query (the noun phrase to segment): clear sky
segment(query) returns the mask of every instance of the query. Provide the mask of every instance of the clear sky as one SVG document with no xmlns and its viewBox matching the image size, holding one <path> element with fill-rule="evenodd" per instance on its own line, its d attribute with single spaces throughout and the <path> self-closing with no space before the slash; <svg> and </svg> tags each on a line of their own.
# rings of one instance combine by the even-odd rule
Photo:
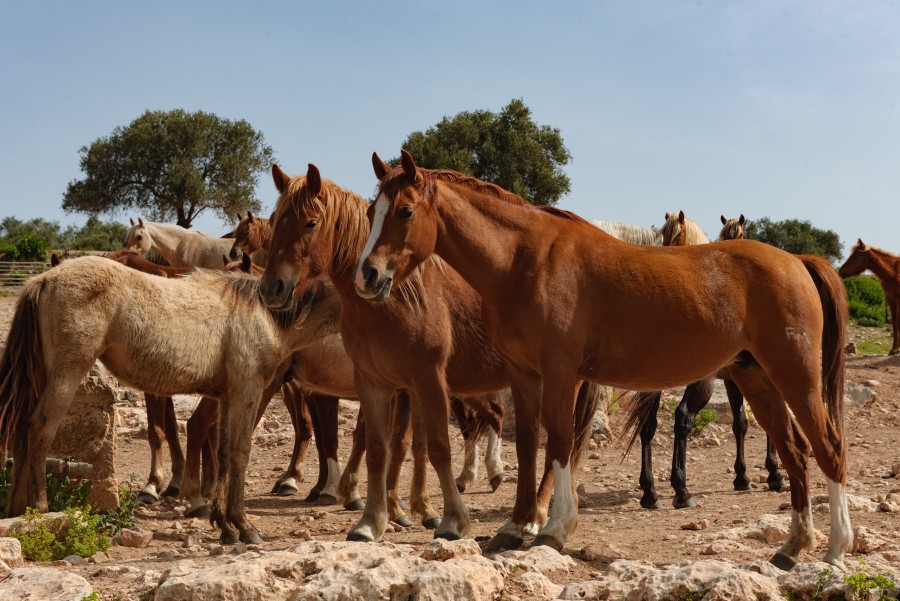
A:
<svg viewBox="0 0 900 601">
<path fill-rule="evenodd" d="M 897 254 L 900 243 L 900 3 L 887 1 L 729 2 L 534 1 L 373 2 L 33 2 L 0 0 L 0 216 L 40 217 L 81 224 L 86 216 L 61 211 L 61 198 L 68 182 L 80 177 L 78 149 L 149 110 L 204 110 L 230 119 L 245 119 L 264 134 L 282 167 L 293 175 L 313 161 L 327 178 L 369 197 L 375 185 L 369 157 L 374 149 L 385 159 L 397 155 L 406 135 L 466 109 L 500 110 L 511 98 L 523 98 L 537 122 L 559 128 L 574 159 L 566 168 L 573 190 L 558 204 L 587 218 L 660 226 L 665 212 L 682 209 L 713 237 L 719 232 L 719 215 L 805 219 L 839 234 L 847 252 L 858 237 Z M 276 200 L 270 179 L 264 174 L 256 190 L 266 212 Z M 211 214 L 196 221 L 196 228 L 219 234 L 227 227 Z"/>
</svg>

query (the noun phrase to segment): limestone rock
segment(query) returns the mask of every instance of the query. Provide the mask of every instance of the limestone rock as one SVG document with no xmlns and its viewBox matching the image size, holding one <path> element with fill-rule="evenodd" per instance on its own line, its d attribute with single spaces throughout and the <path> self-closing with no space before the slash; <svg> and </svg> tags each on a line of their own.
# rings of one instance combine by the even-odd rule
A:
<svg viewBox="0 0 900 601">
<path fill-rule="evenodd" d="M 568 572 L 570 568 L 576 565 L 572 558 L 544 545 L 532 547 L 526 551 L 517 550 L 500 553 L 493 556 L 493 561 L 500 564 L 508 574 L 513 568 L 545 573 L 561 570 Z"/>
<path fill-rule="evenodd" d="M 420 555 L 421 559 L 430 560 L 445 561 L 452 558 L 473 555 L 481 555 L 481 549 L 477 542 L 471 539 L 462 539 L 455 541 L 450 541 L 443 539 L 436 539 L 427 544 Z"/>
<path fill-rule="evenodd" d="M 22 555 L 22 551 L 20 541 L 16 538 L 8 537 L 0 538 L 0 561 L 2 561 L 10 568 L 15 568 L 24 567 L 25 561 Z"/>
<path fill-rule="evenodd" d="M 862 406 L 875 400 L 876 396 L 875 391 L 866 386 L 847 380 L 845 384 L 845 402 L 855 406 Z"/>
<path fill-rule="evenodd" d="M 563 586 L 555 584 L 549 580 L 546 576 L 537 572 L 525 571 L 515 575 L 512 579 L 517 584 L 522 587 L 527 594 L 529 599 L 556 599 L 563 590 Z"/>
<path fill-rule="evenodd" d="M 51 568 L 19 568 L 12 571 L 11 575 L 0 583 L 0 599 L 31 599 L 45 601 L 78 601 L 91 594 L 93 590 L 90 584 L 79 575 Z"/>
<path fill-rule="evenodd" d="M 124 547 L 141 548 L 147 547 L 153 538 L 154 533 L 152 531 L 148 531 L 136 529 L 123 529 L 119 536 L 119 544 Z"/>
<path fill-rule="evenodd" d="M 701 551 L 701 555 L 715 555 L 733 552 L 746 552 L 752 550 L 748 546 L 734 540 L 718 540 L 714 541 Z"/>
<path fill-rule="evenodd" d="M 817 595 L 822 599 L 829 599 L 833 596 L 839 598 L 854 598 L 848 585 L 844 583 L 842 576 L 839 570 L 830 565 L 823 562 L 813 562 L 809 563 L 799 564 L 781 577 L 781 587 L 783 593 L 791 592 L 805 599 L 811 599 Z"/>
<path fill-rule="evenodd" d="M 717 561 L 697 561 L 695 562 L 684 562 L 666 567 L 643 579 L 627 598 L 654 601 L 670 598 L 683 598 L 701 591 L 706 591 L 704 599 L 708 601 L 719 600 L 776 599 L 781 597 L 780 590 L 776 582 L 757 573 L 736 569 L 733 564 Z"/>
<path fill-rule="evenodd" d="M 854 553 L 863 553 L 867 554 L 878 550 L 889 543 L 880 533 L 864 526 L 857 526 L 853 528 L 854 540 L 852 549 Z"/>
</svg>

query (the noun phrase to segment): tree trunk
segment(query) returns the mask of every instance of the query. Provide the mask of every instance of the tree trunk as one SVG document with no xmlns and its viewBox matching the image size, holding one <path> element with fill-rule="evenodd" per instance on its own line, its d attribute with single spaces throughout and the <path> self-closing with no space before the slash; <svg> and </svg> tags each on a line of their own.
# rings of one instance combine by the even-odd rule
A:
<svg viewBox="0 0 900 601">
<path fill-rule="evenodd" d="M 191 229 L 191 220 L 186 215 L 182 207 L 177 207 L 176 209 L 177 219 L 176 224 L 186 229 Z"/>
</svg>

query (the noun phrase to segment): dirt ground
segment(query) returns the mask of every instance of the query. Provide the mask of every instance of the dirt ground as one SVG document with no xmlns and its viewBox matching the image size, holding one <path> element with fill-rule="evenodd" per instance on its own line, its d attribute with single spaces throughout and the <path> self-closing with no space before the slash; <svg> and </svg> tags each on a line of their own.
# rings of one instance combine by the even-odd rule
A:
<svg viewBox="0 0 900 601">
<path fill-rule="evenodd" d="M 666 506 L 663 510 L 649 511 L 638 507 L 639 451 L 622 460 L 623 445 L 613 442 L 593 446 L 577 477 L 583 488 L 578 528 L 563 550 L 577 560 L 578 567 L 557 584 L 587 579 L 616 558 L 642 559 L 661 564 L 699 558 L 708 544 L 699 542 L 697 532 L 680 528 L 687 523 L 708 519 L 707 535 L 755 521 L 763 513 L 787 513 L 790 493 L 766 491 L 764 465 L 765 435 L 752 419 L 747 444 L 748 472 L 754 487 L 749 493 L 732 491 L 734 447 L 729 414 L 723 414 L 688 445 L 688 485 L 699 505 L 693 509 L 671 509 L 672 494 L 668 483 L 673 439 L 671 414 L 662 412 L 654 450 L 656 484 Z M 250 460 L 246 492 L 248 512 L 265 539 L 260 548 L 271 550 L 291 547 L 307 536 L 321 540 L 341 540 L 361 513 L 302 501 L 317 472 L 316 454 L 312 445 L 300 496 L 278 497 L 268 494 L 273 482 L 289 460 L 292 440 L 290 421 L 284 406 L 275 400 L 255 436 L 256 442 Z M 850 494 L 880 500 L 890 492 L 900 492 L 900 479 L 887 477 L 900 455 L 900 357 L 855 355 L 847 358 L 847 379 L 873 388 L 877 399 L 862 407 L 848 407 L 846 423 L 850 444 Z M 104 563 L 126 566 L 151 574 L 162 572 L 176 559 L 189 556 L 202 566 L 204 559 L 219 552 L 218 533 L 203 521 L 180 518 L 184 505 L 178 500 L 170 499 L 140 510 L 141 528 L 154 531 L 155 539 L 144 549 L 113 547 Z M 464 496 L 473 520 L 471 538 L 491 537 L 511 513 L 515 491 L 516 461 L 511 431 L 512 423 L 507 424 L 503 454 L 509 480 L 493 494 L 481 467 L 478 481 Z M 122 572 L 94 564 L 71 566 L 60 566 L 86 577 L 105 600 L 139 598 L 153 589 L 152 578 L 123 585 Z M 150 471 L 147 441 L 132 433 L 120 437 L 116 464 L 121 480 L 134 473 L 142 484 Z M 866 526 L 882 534 L 896 536 L 899 526 L 897 513 L 851 511 L 852 524 Z M 738 561 L 770 557 L 776 546 L 755 540 L 743 540 L 749 551 L 725 552 L 716 557 Z M 419 525 L 386 533 L 386 541 L 425 544 L 433 534 Z M 341 461 L 346 459 L 357 405 L 341 402 Z M 0 298 L 0 340 L 4 344 L 15 297 Z M 853 328 L 850 340 L 881 339 L 890 335 L 887 329 Z M 812 495 L 826 494 L 825 480 L 812 460 Z M 462 439 L 455 427 L 451 427 L 457 474 L 462 460 Z M 441 496 L 434 472 L 429 473 L 432 500 L 440 512 Z M 828 535 L 829 513 L 815 512 L 816 529 Z M 822 541 L 813 552 L 802 555 L 802 561 L 820 560 L 827 549 Z M 615 436 L 620 432 L 623 412 L 613 411 L 609 421 Z M 184 533 L 198 530 L 200 543 L 185 547 Z M 402 490 L 407 491 L 412 463 L 407 459 Z M 365 492 L 365 473 L 360 488 Z"/>
</svg>

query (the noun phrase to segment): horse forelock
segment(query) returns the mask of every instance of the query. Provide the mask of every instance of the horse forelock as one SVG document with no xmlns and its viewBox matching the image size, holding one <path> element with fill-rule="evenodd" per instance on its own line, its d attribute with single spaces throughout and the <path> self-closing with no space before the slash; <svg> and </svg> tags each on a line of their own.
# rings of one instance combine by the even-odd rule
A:
<svg viewBox="0 0 900 601">
<path fill-rule="evenodd" d="M 311 198 L 306 189 L 306 175 L 292 177 L 287 189 L 280 196 L 271 219 L 272 234 L 286 211 L 293 210 L 298 216 L 301 210 L 307 210 L 320 216 L 319 230 L 335 231 L 332 263 L 340 271 L 355 269 L 359 254 L 369 235 L 369 227 L 366 214 L 367 203 L 363 198 L 327 179 L 322 179 L 322 188 L 317 197 Z"/>
<path fill-rule="evenodd" d="M 685 217 L 683 224 L 684 240 L 685 245 L 689 245 L 704 244 L 709 242 L 708 238 L 697 223 Z M 672 243 L 681 235 L 682 225 L 679 220 L 679 212 L 673 212 L 663 226 L 661 231 L 663 240 L 663 245 L 677 245 Z"/>
<path fill-rule="evenodd" d="M 741 239 L 745 238 L 745 233 L 744 226 L 740 224 L 739 219 L 734 218 L 727 219 L 720 232 L 719 240 L 723 241 L 728 240 Z"/>
<path fill-rule="evenodd" d="M 271 235 L 272 229 L 270 220 L 265 218 L 256 216 L 252 221 L 247 217 L 242 218 L 240 222 L 233 232 L 235 238 L 247 244 L 254 249 L 268 249 L 271 243 Z"/>
</svg>

